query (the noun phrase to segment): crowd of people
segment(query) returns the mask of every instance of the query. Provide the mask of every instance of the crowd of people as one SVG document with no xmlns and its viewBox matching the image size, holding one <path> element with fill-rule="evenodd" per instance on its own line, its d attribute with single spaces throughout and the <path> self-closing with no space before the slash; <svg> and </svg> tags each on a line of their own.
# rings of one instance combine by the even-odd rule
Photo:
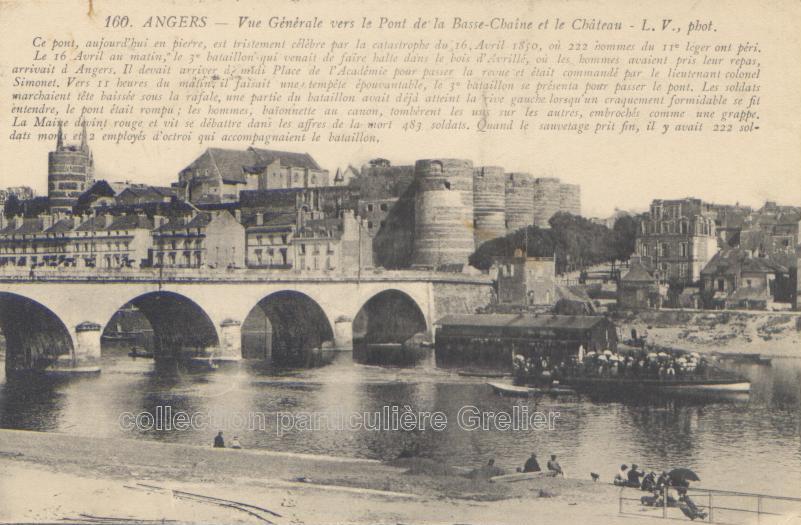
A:
<svg viewBox="0 0 801 525">
<path fill-rule="evenodd" d="M 710 367 L 706 358 L 695 352 L 683 354 L 670 353 L 651 349 L 642 348 L 622 353 L 606 350 L 598 352 L 591 351 L 585 353 L 580 349 L 576 365 L 582 369 L 584 374 L 605 377 L 614 377 L 618 376 L 657 379 L 677 379 L 689 377 L 705 376 Z"/>
<path fill-rule="evenodd" d="M 707 518 L 707 513 L 699 508 L 691 499 L 687 491 L 689 484 L 686 480 L 675 480 L 666 469 L 659 476 L 653 470 L 647 474 L 634 463 L 630 468 L 623 463 L 613 481 L 614 485 L 635 488 L 651 493 L 640 498 L 641 505 L 653 507 L 678 507 L 691 520 Z"/>
</svg>

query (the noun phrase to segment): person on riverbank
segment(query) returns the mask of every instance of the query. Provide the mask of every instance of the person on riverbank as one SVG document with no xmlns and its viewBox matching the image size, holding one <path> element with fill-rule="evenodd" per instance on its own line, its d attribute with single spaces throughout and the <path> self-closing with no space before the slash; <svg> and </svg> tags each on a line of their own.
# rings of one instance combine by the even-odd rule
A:
<svg viewBox="0 0 801 525">
<path fill-rule="evenodd" d="M 640 488 L 640 478 L 645 475 L 645 472 L 639 469 L 637 464 L 633 464 L 627 475 L 628 485 L 634 488 Z"/>
<path fill-rule="evenodd" d="M 613 481 L 613 484 L 619 486 L 628 486 L 628 465 L 624 464 L 620 466 L 620 471 L 616 475 Z"/>
<path fill-rule="evenodd" d="M 684 515 L 692 520 L 699 519 L 704 519 L 707 517 L 707 513 L 700 510 L 687 494 L 687 490 L 681 487 L 678 491 L 678 506 Z"/>
<path fill-rule="evenodd" d="M 558 463 L 556 455 L 551 455 L 550 459 L 547 463 L 547 467 L 549 474 L 555 477 L 559 475 L 564 476 L 564 473 L 559 463 Z"/>
<path fill-rule="evenodd" d="M 532 453 L 531 455 L 525 463 L 523 469 L 523 473 L 537 472 L 541 472 L 541 469 L 537 459 L 536 453 Z"/>
<path fill-rule="evenodd" d="M 213 447 L 216 448 L 225 448 L 225 445 L 222 431 L 219 431 L 217 435 L 215 436 L 214 441 Z"/>
<path fill-rule="evenodd" d="M 242 447 L 238 439 L 238 436 L 234 436 L 231 442 L 230 448 L 235 449 L 242 449 Z"/>
</svg>

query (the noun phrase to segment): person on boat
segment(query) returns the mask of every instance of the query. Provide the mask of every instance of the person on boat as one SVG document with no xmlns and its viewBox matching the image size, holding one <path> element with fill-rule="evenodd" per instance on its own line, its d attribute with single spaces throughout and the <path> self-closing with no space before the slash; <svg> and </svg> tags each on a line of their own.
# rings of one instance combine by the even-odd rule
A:
<svg viewBox="0 0 801 525">
<path fill-rule="evenodd" d="M 552 454 L 550 459 L 547 463 L 547 468 L 550 475 L 555 476 L 559 475 L 564 476 L 564 473 L 560 465 L 557 460 L 557 456 L 554 454 Z"/>
<path fill-rule="evenodd" d="M 644 471 L 640 470 L 637 464 L 632 464 L 632 467 L 628 471 L 627 478 L 629 486 L 635 488 L 640 488 L 641 485 L 640 478 L 645 475 Z"/>
<path fill-rule="evenodd" d="M 483 475 L 488 478 L 489 478 L 506 474 L 504 470 L 499 467 L 495 466 L 494 458 L 489 459 L 487 465 L 483 469 Z"/>
<path fill-rule="evenodd" d="M 628 465 L 624 464 L 620 466 L 620 470 L 613 480 L 613 484 L 619 486 L 626 486 L 628 482 Z"/>
<path fill-rule="evenodd" d="M 238 437 L 239 436 L 234 436 L 231 442 L 230 448 L 235 449 L 242 449 L 241 443 L 239 442 Z"/>
<path fill-rule="evenodd" d="M 213 443 L 214 448 L 225 448 L 225 445 L 222 431 L 219 431 L 217 435 L 215 436 L 214 441 L 214 445 Z"/>
<path fill-rule="evenodd" d="M 531 455 L 525 463 L 523 468 L 523 472 L 540 472 L 541 470 L 539 463 L 538 464 L 536 453 L 532 453 Z"/>
</svg>

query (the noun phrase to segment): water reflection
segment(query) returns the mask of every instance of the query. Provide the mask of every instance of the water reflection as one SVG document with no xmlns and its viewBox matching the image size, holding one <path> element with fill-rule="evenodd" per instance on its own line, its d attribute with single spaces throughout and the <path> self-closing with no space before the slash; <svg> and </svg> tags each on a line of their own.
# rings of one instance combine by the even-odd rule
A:
<svg viewBox="0 0 801 525">
<path fill-rule="evenodd" d="M 193 372 L 177 366 L 155 369 L 152 360 L 131 359 L 123 354 L 107 353 L 103 359 L 103 372 L 98 378 L 0 381 L 0 425 L 5 428 L 58 431 L 81 435 L 114 436 L 208 445 L 219 429 L 229 438 L 237 434 L 244 447 L 387 459 L 409 448 L 454 465 L 474 467 L 493 457 L 500 466 L 512 469 L 521 464 L 533 450 L 542 458 L 556 453 L 569 476 L 583 478 L 596 471 L 609 480 L 621 463 L 636 463 L 649 470 L 688 465 L 700 473 L 705 487 L 792 495 L 792 489 L 776 487 L 776 474 L 780 473 L 785 488 L 801 485 L 801 360 L 774 360 L 773 366 L 736 365 L 736 371 L 752 379 L 751 399 L 700 403 L 696 400 L 667 398 L 623 400 L 571 396 L 533 399 L 496 398 L 482 380 L 435 369 L 387 369 L 353 364 L 347 354 L 338 355 L 330 366 L 312 370 L 279 370 L 253 361 L 236 368 Z M 334 420 L 337 414 L 379 412 L 386 406 L 446 413 L 448 424 L 444 431 L 402 432 L 363 429 L 346 431 L 324 427 L 316 431 L 278 431 L 280 414 L 323 414 Z M 554 430 L 500 431 L 466 431 L 457 425 L 457 412 L 466 405 L 475 405 L 480 411 L 512 413 L 515 407 L 559 414 Z M 167 405 L 174 412 L 209 415 L 210 424 L 185 431 L 125 430 L 117 422 L 123 412 L 154 414 Z M 239 423 L 249 417 L 259 425 L 249 429 Z"/>
</svg>

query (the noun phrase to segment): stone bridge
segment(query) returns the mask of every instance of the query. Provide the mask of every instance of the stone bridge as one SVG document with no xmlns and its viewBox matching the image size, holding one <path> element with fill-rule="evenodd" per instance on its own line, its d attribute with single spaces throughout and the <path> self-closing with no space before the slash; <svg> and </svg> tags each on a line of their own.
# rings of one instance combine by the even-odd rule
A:
<svg viewBox="0 0 801 525">
<path fill-rule="evenodd" d="M 13 370 L 44 368 L 68 359 L 73 367 L 96 363 L 101 354 L 101 335 L 119 309 L 133 306 L 143 314 L 153 329 L 157 357 L 169 358 L 191 349 L 194 354 L 234 360 L 242 357 L 243 328 L 264 326 L 271 335 L 270 349 L 251 357 L 283 357 L 293 365 L 292 354 L 326 345 L 352 350 L 354 338 L 377 343 L 398 343 L 421 331 L 433 338 L 433 323 L 442 316 L 454 313 L 469 313 L 491 301 L 492 283 L 487 276 L 415 271 L 391 271 L 341 275 L 317 275 L 249 270 L 205 271 L 158 270 L 73 272 L 55 271 L 0 276 L 0 324 L 7 343 L 6 369 Z"/>
</svg>

